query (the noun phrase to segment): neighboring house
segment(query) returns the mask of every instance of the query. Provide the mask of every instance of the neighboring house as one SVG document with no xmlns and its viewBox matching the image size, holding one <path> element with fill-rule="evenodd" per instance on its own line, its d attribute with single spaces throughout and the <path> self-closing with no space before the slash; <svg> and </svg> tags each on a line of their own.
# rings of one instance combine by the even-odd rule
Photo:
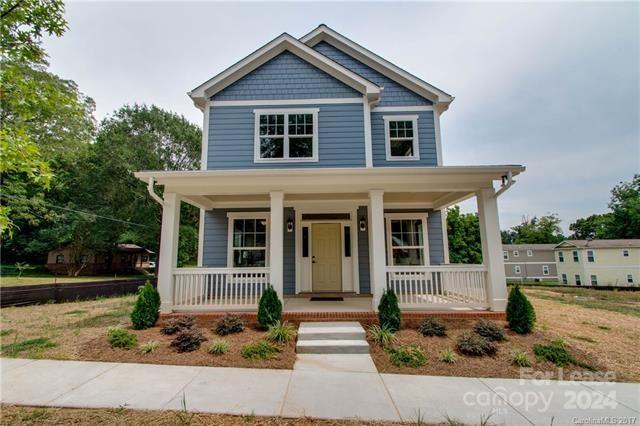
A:
<svg viewBox="0 0 640 426">
<path fill-rule="evenodd" d="M 150 195 L 163 205 L 158 287 L 162 300 L 162 311 L 255 310 L 264 287 L 271 284 L 288 307 L 292 296 L 330 295 L 353 296 L 370 311 L 375 310 L 386 286 L 398 292 L 401 309 L 451 309 L 458 308 L 504 310 L 507 297 L 498 220 L 497 197 L 512 185 L 513 177 L 525 170 L 519 165 L 443 166 L 439 121 L 454 97 L 389 62 L 322 24 L 300 40 L 284 33 L 188 93 L 203 115 L 202 171 L 138 171 L 135 176 L 148 183 Z M 444 208 L 471 197 L 477 198 L 483 248 L 484 265 L 449 265 Z M 200 207 L 199 268 L 176 268 L 180 202 Z M 164 186 L 163 199 L 154 190 L 155 184 Z M 502 188 L 493 189 L 496 180 Z"/>
<path fill-rule="evenodd" d="M 117 273 L 131 273 L 141 269 L 150 269 L 154 252 L 134 244 L 118 244 L 116 248 L 113 252 L 86 250 L 78 257 L 77 262 L 74 262 L 72 251 L 66 247 L 49 251 L 46 266 L 53 274 L 67 274 L 69 269 L 70 263 L 76 263 L 71 268 L 75 270 L 80 269 L 79 275 L 93 275 Z"/>
<path fill-rule="evenodd" d="M 567 240 L 555 246 L 555 253 L 558 271 L 558 280 L 560 284 L 588 286 L 637 286 L 640 282 L 640 239 L 627 239 L 625 240 Z"/>
<path fill-rule="evenodd" d="M 529 280 L 533 281 L 556 280 L 557 274 L 554 249 L 557 244 L 502 244 L 505 270 L 505 274 L 508 281 L 525 281 Z"/>
</svg>

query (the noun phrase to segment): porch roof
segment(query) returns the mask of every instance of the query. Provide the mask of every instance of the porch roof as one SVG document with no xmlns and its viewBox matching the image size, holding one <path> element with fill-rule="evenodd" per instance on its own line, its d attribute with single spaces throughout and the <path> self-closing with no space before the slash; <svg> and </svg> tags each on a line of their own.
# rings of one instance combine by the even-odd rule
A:
<svg viewBox="0 0 640 426">
<path fill-rule="evenodd" d="M 146 183 L 163 185 L 166 192 L 173 192 L 181 195 L 184 201 L 203 208 L 213 208 L 218 201 L 267 201 L 266 195 L 272 191 L 283 191 L 288 199 L 302 199 L 313 194 L 313 199 L 357 199 L 361 193 L 366 198 L 369 191 L 373 189 L 385 191 L 385 201 L 424 203 L 433 208 L 443 208 L 473 196 L 480 188 L 493 188 L 493 180 L 504 181 L 508 175 L 515 176 L 524 171 L 526 167 L 519 165 L 490 165 L 486 166 L 392 167 L 364 168 L 312 168 L 182 171 L 136 171 L 135 176 Z M 320 194 L 333 194 L 330 198 Z"/>
</svg>

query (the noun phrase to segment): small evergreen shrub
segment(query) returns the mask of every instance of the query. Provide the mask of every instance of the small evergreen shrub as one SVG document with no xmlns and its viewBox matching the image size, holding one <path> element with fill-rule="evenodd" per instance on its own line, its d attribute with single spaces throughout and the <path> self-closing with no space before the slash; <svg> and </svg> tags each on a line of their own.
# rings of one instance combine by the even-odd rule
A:
<svg viewBox="0 0 640 426">
<path fill-rule="evenodd" d="M 480 319 L 475 323 L 474 328 L 474 332 L 479 335 L 491 341 L 502 341 L 506 340 L 505 333 L 503 327 L 496 323 L 495 322 L 483 319 Z"/>
<path fill-rule="evenodd" d="M 166 335 L 172 335 L 184 329 L 192 328 L 195 324 L 195 317 L 188 315 L 182 315 L 184 316 L 174 317 L 170 318 L 165 321 L 162 328 L 161 328 L 160 332 Z"/>
<path fill-rule="evenodd" d="M 139 290 L 138 296 L 131 314 L 131 319 L 134 329 L 138 330 L 150 328 L 156 323 L 159 317 L 160 297 L 158 292 L 148 280 Z"/>
<path fill-rule="evenodd" d="M 439 356 L 439 360 L 442 362 L 451 364 L 456 362 L 457 361 L 457 357 L 454 351 L 450 349 L 447 348 L 440 352 Z"/>
<path fill-rule="evenodd" d="M 389 347 L 395 340 L 395 332 L 387 327 L 381 327 L 378 325 L 372 325 L 368 328 L 367 333 L 370 339 L 374 342 L 380 346 L 384 348 Z"/>
<path fill-rule="evenodd" d="M 590 370 L 595 371 L 594 367 L 578 360 L 570 353 L 567 350 L 564 345 L 564 340 L 558 339 L 547 345 L 541 344 L 535 344 L 532 346 L 537 359 L 551 362 L 559 367 L 564 367 L 571 364 Z"/>
<path fill-rule="evenodd" d="M 108 336 L 111 347 L 116 348 L 130 349 L 137 345 L 137 336 L 134 334 L 120 327 L 108 327 L 107 332 Z"/>
<path fill-rule="evenodd" d="M 426 364 L 428 360 L 422 348 L 416 345 L 406 345 L 390 348 L 388 351 L 390 356 L 390 360 L 395 366 L 402 367 L 404 366 L 414 368 L 420 367 Z"/>
<path fill-rule="evenodd" d="M 179 331 L 174 339 L 170 344 L 173 348 L 174 346 L 178 352 L 191 352 L 196 350 L 200 348 L 202 342 L 207 340 L 199 329 L 195 328 L 186 328 Z"/>
<path fill-rule="evenodd" d="M 257 318 L 261 328 L 265 331 L 270 326 L 281 320 L 282 304 L 272 286 L 268 286 L 263 293 L 259 302 Z"/>
<path fill-rule="evenodd" d="M 472 332 L 467 332 L 458 336 L 456 346 L 459 352 L 466 355 L 477 356 L 492 355 L 496 353 L 497 349 L 494 343 L 493 343 L 484 337 Z"/>
<path fill-rule="evenodd" d="M 245 323 L 240 316 L 234 315 L 228 313 L 216 323 L 214 330 L 216 334 L 223 336 L 244 331 L 245 327 Z"/>
<path fill-rule="evenodd" d="M 286 343 L 292 340 L 296 335 L 296 331 L 295 327 L 291 325 L 286 321 L 283 322 L 277 321 L 276 324 L 269 326 L 267 334 L 267 340 L 276 343 Z"/>
<path fill-rule="evenodd" d="M 515 332 L 521 334 L 525 334 L 529 333 L 533 330 L 536 317 L 534 309 L 526 296 L 522 291 L 518 285 L 517 285 L 512 288 L 509 294 L 506 310 L 506 316 L 509 324 L 509 328 Z"/>
<path fill-rule="evenodd" d="M 446 327 L 444 323 L 440 320 L 436 318 L 427 318 L 419 325 L 418 330 L 423 336 L 430 337 L 435 336 L 442 337 L 446 336 Z"/>
<path fill-rule="evenodd" d="M 229 343 L 223 340 L 217 339 L 218 340 L 213 340 L 211 344 L 208 349 L 208 353 L 215 355 L 220 355 L 224 354 L 229 351 L 230 347 Z"/>
<path fill-rule="evenodd" d="M 140 349 L 141 353 L 146 354 L 151 353 L 157 349 L 159 348 L 159 342 L 154 340 L 152 340 L 140 345 Z"/>
<path fill-rule="evenodd" d="M 261 340 L 256 342 L 252 343 L 246 345 L 241 348 L 241 354 L 243 358 L 251 360 L 267 360 L 273 358 L 279 350 L 276 346 L 266 341 Z"/>
<path fill-rule="evenodd" d="M 521 367 L 531 367 L 532 364 L 526 352 L 518 350 L 514 350 L 511 354 L 511 358 L 513 363 Z"/>
<path fill-rule="evenodd" d="M 389 329 L 394 332 L 400 329 L 401 321 L 401 313 L 398 304 L 398 299 L 393 289 L 388 289 L 384 291 L 378 306 L 378 313 L 380 325 L 381 327 Z"/>
</svg>

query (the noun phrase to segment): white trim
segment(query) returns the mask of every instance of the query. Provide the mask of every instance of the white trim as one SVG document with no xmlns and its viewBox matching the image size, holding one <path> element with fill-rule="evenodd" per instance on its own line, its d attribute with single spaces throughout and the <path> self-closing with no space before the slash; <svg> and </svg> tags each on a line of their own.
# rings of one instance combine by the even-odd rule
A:
<svg viewBox="0 0 640 426">
<path fill-rule="evenodd" d="M 512 250 L 512 253 L 513 257 L 519 257 L 519 250 Z"/>
<path fill-rule="evenodd" d="M 294 163 L 315 162 L 319 162 L 319 147 L 318 132 L 319 122 L 318 118 L 319 114 L 319 108 L 301 108 L 297 109 L 254 109 L 254 163 Z M 277 135 L 283 137 L 283 158 L 260 158 L 260 116 L 269 114 L 284 115 L 284 135 Z M 299 158 L 289 157 L 289 147 L 290 141 L 288 121 L 288 116 L 294 114 L 311 114 L 313 118 L 312 149 L 312 156 Z"/>
<path fill-rule="evenodd" d="M 428 214 L 419 212 L 419 213 L 404 212 L 402 213 L 385 213 L 384 216 L 385 221 L 386 243 L 387 265 L 396 267 L 401 266 L 413 267 L 418 266 L 430 266 L 429 245 L 428 220 L 427 222 Z M 424 258 L 424 265 L 394 265 L 393 262 L 391 231 L 391 220 L 421 220 L 423 231 L 423 246 L 422 246 Z M 415 248 L 420 246 L 410 246 L 408 247 Z"/>
<path fill-rule="evenodd" d="M 434 110 L 433 114 L 434 124 L 434 130 L 436 146 L 437 162 L 438 167 L 443 165 L 443 161 L 442 142 L 441 133 L 440 118 L 441 112 Z"/>
<path fill-rule="evenodd" d="M 515 265 L 514 268 L 514 273 L 516 274 L 520 274 L 522 273 L 521 268 L 521 266 L 519 265 Z"/>
<path fill-rule="evenodd" d="M 266 100 L 241 100 L 219 101 L 209 101 L 209 104 L 214 107 L 233 106 L 276 106 L 299 105 L 333 104 L 362 104 L 362 98 L 315 98 L 313 99 L 288 99 Z"/>
<path fill-rule="evenodd" d="M 527 249 L 526 252 L 527 257 L 533 257 L 533 250 L 529 249 Z"/>
<path fill-rule="evenodd" d="M 386 160 L 389 161 L 411 161 L 420 159 L 418 131 L 418 115 L 390 115 L 388 116 L 383 116 L 384 124 Z M 412 140 L 413 148 L 413 156 L 392 156 L 390 144 L 391 143 L 390 132 L 390 127 L 389 123 L 392 121 L 412 121 L 412 126 L 413 136 Z"/>
<path fill-rule="evenodd" d="M 447 217 L 448 213 L 446 209 L 440 210 L 441 214 L 442 228 L 443 243 L 444 261 L 445 265 L 450 263 L 449 243 L 448 234 Z"/>
<path fill-rule="evenodd" d="M 266 223 L 265 256 L 265 267 L 270 267 L 270 231 L 269 227 L 270 223 L 270 212 L 227 212 L 227 222 L 228 226 L 227 243 L 227 268 L 243 268 L 233 266 L 233 224 L 235 219 L 265 219 Z"/>
<path fill-rule="evenodd" d="M 522 261 L 513 261 L 509 262 L 505 259 L 504 263 L 507 264 L 517 264 L 526 265 L 545 264 L 555 264 L 555 260 L 543 261 L 536 261 L 532 262 Z"/>
<path fill-rule="evenodd" d="M 363 98 L 363 118 L 364 132 L 365 154 L 365 164 L 367 168 L 373 167 L 372 152 L 372 138 L 371 115 L 371 106 L 367 100 L 365 95 Z"/>
<path fill-rule="evenodd" d="M 513 280 L 526 281 L 536 279 L 545 280 L 554 279 L 558 279 L 558 276 L 554 276 L 548 275 L 550 276 L 510 276 L 504 277 L 508 280 Z"/>
<path fill-rule="evenodd" d="M 201 157 L 201 170 L 207 170 L 208 164 L 208 141 L 209 127 L 210 107 L 209 109 L 210 102 L 205 102 L 203 113 L 203 125 L 202 134 Z"/>
<path fill-rule="evenodd" d="M 549 276 L 550 272 L 550 269 L 548 264 L 543 264 L 542 267 L 543 276 Z M 545 272 L 546 270 L 546 274 Z"/>
<path fill-rule="evenodd" d="M 411 112 L 430 111 L 434 111 L 434 107 L 430 105 L 425 105 L 423 106 L 397 106 L 379 107 L 375 107 L 370 110 L 373 112 Z"/>
<path fill-rule="evenodd" d="M 584 270 L 597 269 L 629 269 L 636 270 L 640 271 L 640 266 L 632 264 L 630 265 L 622 265 L 594 264 L 589 264 L 585 265 Z"/>
<path fill-rule="evenodd" d="M 199 219 L 198 242 L 197 265 L 197 267 L 203 267 L 204 243 L 204 231 L 205 231 L 204 227 L 205 217 L 206 213 L 204 209 L 200 209 L 199 214 Z"/>
</svg>

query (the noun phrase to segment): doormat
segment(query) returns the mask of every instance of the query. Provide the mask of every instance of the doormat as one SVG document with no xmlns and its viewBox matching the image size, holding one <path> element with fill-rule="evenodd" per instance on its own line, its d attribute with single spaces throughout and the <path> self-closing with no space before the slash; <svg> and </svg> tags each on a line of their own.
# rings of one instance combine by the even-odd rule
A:
<svg viewBox="0 0 640 426">
<path fill-rule="evenodd" d="M 343 297 L 312 297 L 311 296 L 310 301 L 344 301 Z"/>
</svg>

